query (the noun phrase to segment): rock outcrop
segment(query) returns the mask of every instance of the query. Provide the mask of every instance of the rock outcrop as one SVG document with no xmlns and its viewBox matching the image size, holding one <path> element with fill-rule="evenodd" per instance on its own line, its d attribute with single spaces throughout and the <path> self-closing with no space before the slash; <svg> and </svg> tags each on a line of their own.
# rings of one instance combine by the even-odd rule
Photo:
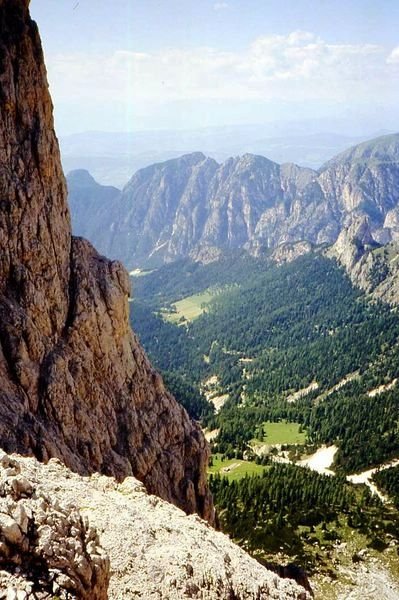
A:
<svg viewBox="0 0 399 600">
<path fill-rule="evenodd" d="M 71 237 L 65 182 L 61 169 L 42 52 L 36 24 L 29 17 L 28 0 L 0 0 L 0 370 L 0 445 L 4 450 L 34 455 L 44 461 L 56 456 L 78 473 L 100 472 L 120 478 L 133 474 L 144 483 L 148 490 L 177 505 L 187 512 L 195 512 L 212 521 L 213 507 L 206 481 L 207 445 L 199 428 L 166 390 L 160 377 L 151 366 L 128 325 L 129 278 L 120 263 L 110 261 L 99 255 L 87 241 Z"/>
<path fill-rule="evenodd" d="M 377 139 L 354 148 L 327 164 L 318 172 L 291 164 L 279 165 L 263 157 L 249 154 L 228 160 L 221 165 L 199 152 L 148 167 L 137 172 L 121 193 L 108 200 L 107 212 L 100 212 L 91 220 L 79 220 L 77 228 L 107 254 L 122 261 L 130 267 L 157 265 L 184 257 L 207 261 L 227 250 L 242 248 L 256 255 L 283 245 L 305 242 L 314 245 L 333 244 L 341 233 L 363 218 L 367 220 L 370 234 L 375 243 L 384 244 L 399 239 L 399 134 Z M 72 173 L 70 193 L 72 204 L 85 204 L 81 186 L 76 184 L 76 178 Z M 93 182 L 92 192 L 99 186 Z M 76 211 L 85 210 L 79 206 Z"/>
<path fill-rule="evenodd" d="M 55 458 L 44 465 L 31 458 L 5 455 L 1 452 L 0 457 L 0 550 L 0 595 L 10 593 L 6 598 L 69 598 L 123 600 L 138 598 L 145 600 L 182 600 L 186 598 L 208 600 L 310 600 L 310 594 L 293 580 L 283 579 L 260 565 L 222 534 L 217 532 L 195 515 L 187 516 L 179 509 L 147 493 L 143 485 L 134 478 L 127 478 L 119 485 L 114 479 L 98 475 L 83 477 L 71 472 Z"/>
<path fill-rule="evenodd" d="M 361 219 L 340 234 L 336 243 L 325 252 L 327 256 L 336 259 L 347 271 L 353 283 L 374 298 L 392 305 L 399 305 L 399 242 L 392 242 L 383 246 L 376 245 L 369 232 L 367 221 Z"/>
<path fill-rule="evenodd" d="M 55 598 L 66 599 L 72 597 L 84 600 L 107 600 L 110 571 L 108 554 L 100 547 L 97 532 L 80 513 L 75 506 L 66 503 L 64 498 L 48 485 L 37 486 L 37 480 L 25 476 L 27 468 L 17 457 L 8 456 L 1 451 L 0 462 L 0 598 L 22 600 L 30 598 Z M 51 470 L 30 461 L 26 465 L 35 465 L 38 471 L 42 472 L 43 484 Z M 63 483 L 61 479 L 53 484 L 59 491 Z"/>
</svg>

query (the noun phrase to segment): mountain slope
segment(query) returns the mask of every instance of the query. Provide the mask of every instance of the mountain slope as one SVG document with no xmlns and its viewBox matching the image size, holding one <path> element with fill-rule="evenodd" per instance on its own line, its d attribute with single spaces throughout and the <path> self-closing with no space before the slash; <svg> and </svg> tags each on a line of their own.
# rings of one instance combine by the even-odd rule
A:
<svg viewBox="0 0 399 600">
<path fill-rule="evenodd" d="M 343 164 L 349 162 L 368 162 L 372 161 L 379 162 L 397 162 L 399 153 L 399 134 L 390 134 L 360 143 L 340 153 L 335 157 L 323 165 L 319 170 L 319 173 L 339 164 Z"/>
<path fill-rule="evenodd" d="M 380 385 L 390 383 L 398 377 L 398 359 L 399 321 L 397 313 L 381 303 L 370 303 L 336 263 L 316 251 L 291 263 L 276 267 L 263 259 L 236 258 L 233 265 L 226 261 L 203 265 L 175 263 L 136 279 L 136 299 L 131 306 L 131 318 L 143 344 L 156 364 L 164 371 L 175 372 L 207 390 L 207 381 L 217 378 L 216 396 L 230 397 L 214 418 L 211 413 L 203 419 L 211 430 L 220 430 L 215 441 L 220 452 L 228 452 L 230 444 L 244 452 L 262 422 L 285 419 L 306 424 L 309 435 L 315 442 L 337 444 L 336 463 L 348 472 L 377 465 L 399 453 L 397 391 L 380 395 L 370 402 L 366 393 Z M 174 314 L 168 311 L 180 299 L 203 291 L 215 289 L 202 314 L 179 325 L 163 321 Z M 328 394 L 328 402 L 322 403 L 323 394 Z"/>
<path fill-rule="evenodd" d="M 222 165 L 198 152 L 148 167 L 137 172 L 119 196 L 110 200 L 107 213 L 100 212 L 92 216 L 95 226 L 83 230 L 103 252 L 121 260 L 130 267 L 151 266 L 190 256 L 195 259 L 210 259 L 227 250 L 242 248 L 255 255 L 283 244 L 304 241 L 317 245 L 334 243 L 340 234 L 360 218 L 366 219 L 372 240 L 377 244 L 384 244 L 399 238 L 399 164 L 398 155 L 399 135 L 395 134 L 362 144 L 340 155 L 317 172 L 291 164 L 279 165 L 263 157 L 249 154 L 228 160 Z M 72 190 L 70 194 L 73 205 L 77 203 Z"/>
<path fill-rule="evenodd" d="M 86 170 L 77 170 L 69 173 L 67 177 L 67 182 L 72 229 L 75 235 L 93 239 L 96 233 L 95 226 L 96 220 L 100 214 L 102 221 L 106 216 L 110 203 L 120 192 L 116 187 L 99 185 Z"/>
<path fill-rule="evenodd" d="M 159 368 L 176 376 L 170 383 L 178 391 L 182 380 L 198 387 L 215 407 L 215 415 L 208 411 L 202 418 L 212 445 L 212 489 L 223 527 L 256 557 L 272 561 L 277 550 L 324 584 L 325 592 L 320 591 L 320 598 L 372 598 L 376 570 L 392 572 L 394 596 L 398 588 L 396 548 L 399 540 L 397 514 L 389 504 L 380 505 L 378 496 L 371 496 L 366 485 L 346 486 L 344 477 L 385 466 L 399 458 L 399 345 L 399 320 L 397 311 L 381 303 L 368 300 L 360 290 L 354 287 L 344 270 L 318 250 L 287 264 L 276 266 L 272 261 L 245 255 L 205 265 L 182 260 L 135 278 L 136 299 L 131 305 L 132 322 L 145 348 Z M 358 551 L 362 557 L 373 548 L 378 567 L 366 562 L 373 575 L 363 580 L 353 558 Z M 357 585 L 351 590 L 337 592 L 352 570 Z M 200 314 L 189 311 L 196 298 L 205 303 Z M 380 583 L 383 594 L 391 586 Z M 368 481 L 356 474 L 353 481 Z M 353 498 L 346 504 L 346 491 Z M 323 475 L 304 469 L 305 465 Z"/>
<path fill-rule="evenodd" d="M 196 516 L 187 516 L 177 508 L 147 493 L 141 483 L 131 477 L 118 484 L 115 480 L 102 476 L 82 477 L 72 473 L 55 459 L 44 465 L 31 458 L 4 455 L 0 452 L 0 485 L 7 490 L 15 489 L 15 481 L 24 481 L 26 494 L 8 494 L 0 499 L 0 528 L 5 522 L 9 525 L 0 560 L 0 589 L 9 598 L 78 598 L 82 600 L 116 600 L 166 598 L 173 600 L 193 599 L 202 600 L 310 600 L 310 596 L 304 588 L 267 570 L 238 547 L 226 536 L 214 530 Z M 25 523 L 29 514 L 31 527 L 18 535 L 19 523 Z M 10 543 L 10 532 L 14 533 L 14 544 Z M 3 557 L 5 548 L 9 553 L 8 558 Z"/>
<path fill-rule="evenodd" d="M 81 473 L 101 472 L 121 478 L 134 474 L 154 493 L 190 512 L 195 511 L 213 521 L 212 501 L 206 484 L 207 445 L 199 428 L 166 390 L 160 377 L 153 369 L 129 327 L 128 310 L 129 279 L 121 264 L 102 258 L 87 241 L 71 237 L 65 182 L 61 168 L 40 41 L 36 25 L 29 17 L 28 1 L 2 0 L 0 4 L 0 89 L 2 101 L 0 107 L 0 169 L 1 175 L 0 238 L 0 444 L 5 450 L 33 454 L 41 460 L 58 457 L 68 466 Z"/>
<path fill-rule="evenodd" d="M 303 169 L 294 165 L 278 165 L 263 157 L 251 155 L 229 160 L 220 165 L 198 152 L 138 171 L 119 196 L 110 203 L 107 224 L 99 214 L 97 221 L 98 225 L 94 239 L 99 248 L 112 256 L 117 256 L 129 266 L 164 262 L 190 255 L 194 257 L 216 248 L 224 250 L 244 247 L 255 252 L 261 247 L 273 247 L 281 243 L 307 237 L 314 243 L 329 242 L 336 238 L 330 232 L 333 215 L 326 205 L 320 204 L 321 192 L 316 180 L 317 174 L 309 169 Z M 314 215 L 314 220 L 310 223 L 310 215 Z"/>
</svg>

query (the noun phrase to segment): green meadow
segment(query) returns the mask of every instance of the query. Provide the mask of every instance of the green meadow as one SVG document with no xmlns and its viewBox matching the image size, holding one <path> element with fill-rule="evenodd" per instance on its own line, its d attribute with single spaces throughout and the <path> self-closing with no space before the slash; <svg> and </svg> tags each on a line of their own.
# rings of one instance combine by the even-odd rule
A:
<svg viewBox="0 0 399 600">
<path fill-rule="evenodd" d="M 253 462 L 236 459 L 232 459 L 222 460 L 222 455 L 217 454 L 212 456 L 212 465 L 208 469 L 208 474 L 219 474 L 226 477 L 230 480 L 236 480 L 240 479 L 246 475 L 254 475 L 261 474 L 266 468 Z"/>
<path fill-rule="evenodd" d="M 280 444 L 285 445 L 302 444 L 306 443 L 306 432 L 300 432 L 300 423 L 292 423 L 283 421 L 281 422 L 265 422 L 263 426 L 263 437 L 261 441 L 263 443 L 273 445 Z"/>
<path fill-rule="evenodd" d="M 216 294 L 209 291 L 204 291 L 204 292 L 190 296 L 171 305 L 176 312 L 163 312 L 162 314 L 165 319 L 173 323 L 178 323 L 183 319 L 187 321 L 191 321 L 200 316 L 204 311 L 207 305 Z"/>
</svg>

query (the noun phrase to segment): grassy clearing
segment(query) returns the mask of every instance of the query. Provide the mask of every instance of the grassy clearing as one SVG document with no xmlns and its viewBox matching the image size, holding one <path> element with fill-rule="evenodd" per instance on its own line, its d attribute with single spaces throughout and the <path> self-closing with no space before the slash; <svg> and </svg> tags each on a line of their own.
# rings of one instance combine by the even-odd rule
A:
<svg viewBox="0 0 399 600">
<path fill-rule="evenodd" d="M 264 434 L 262 443 L 273 445 L 280 444 L 302 444 L 306 443 L 306 433 L 300 431 L 300 423 L 280 422 L 265 422 L 263 428 Z"/>
<path fill-rule="evenodd" d="M 173 323 L 178 323 L 183 319 L 187 321 L 191 321 L 200 316 L 204 311 L 207 304 L 208 304 L 216 294 L 209 291 L 207 291 L 190 296 L 171 305 L 177 312 L 163 312 L 162 314 L 165 319 Z"/>
<path fill-rule="evenodd" d="M 212 456 L 213 465 L 208 468 L 208 474 L 216 474 L 218 473 L 226 477 L 230 480 L 236 480 L 240 479 L 246 475 L 253 475 L 262 474 L 266 467 L 257 464 L 253 462 L 236 459 L 222 460 L 220 453 Z"/>
</svg>

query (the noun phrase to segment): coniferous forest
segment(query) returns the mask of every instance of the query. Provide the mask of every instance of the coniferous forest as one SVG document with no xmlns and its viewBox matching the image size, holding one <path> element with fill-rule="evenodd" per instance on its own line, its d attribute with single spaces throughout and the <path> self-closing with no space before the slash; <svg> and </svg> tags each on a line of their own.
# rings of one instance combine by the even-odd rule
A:
<svg viewBox="0 0 399 600">
<path fill-rule="evenodd" d="M 381 465 L 399 456 L 399 365 L 399 314 L 387 305 L 369 299 L 353 285 L 341 267 L 318 251 L 278 267 L 266 258 L 256 259 L 236 254 L 209 265 L 180 261 L 135 279 L 132 323 L 148 353 L 161 371 L 169 388 L 188 411 L 206 430 L 215 432 L 211 443 L 214 456 L 227 468 L 211 475 L 210 482 L 223 528 L 261 560 L 280 550 L 310 571 L 324 562 L 327 570 L 331 569 L 331 548 L 347 539 L 349 532 L 371 548 L 384 549 L 391 539 L 399 539 L 397 524 L 398 515 L 392 504 L 385 505 L 364 485 L 353 485 L 345 479 L 347 475 Z M 276 463 L 274 459 L 296 460 L 305 458 L 324 445 L 337 447 L 331 468 L 336 475 L 323 475 L 297 465 Z M 267 454 L 259 455 L 256 448 L 268 442 L 267 423 L 293 423 L 306 441 L 271 445 Z M 209 298 L 195 319 L 176 314 L 180 300 L 209 291 Z M 386 469 L 373 477 L 382 490 L 398 505 L 397 469 Z M 262 466 L 262 474 L 234 476 L 234 468 L 244 460 Z M 216 411 L 211 400 L 224 399 Z"/>
<path fill-rule="evenodd" d="M 196 419 L 200 413 L 209 429 L 219 429 L 216 450 L 224 453 L 236 448 L 242 452 L 260 424 L 266 421 L 286 420 L 301 423 L 312 443 L 338 443 L 339 449 L 336 459 L 337 468 L 349 472 L 380 464 L 399 452 L 398 423 L 398 390 L 394 389 L 370 399 L 366 394 L 375 386 L 393 381 L 399 372 L 399 354 L 395 351 L 399 340 L 399 315 L 385 304 L 369 302 L 351 283 L 345 272 L 332 261 L 317 253 L 279 267 L 262 260 L 236 257 L 208 265 L 176 263 L 135 280 L 135 300 L 132 304 L 132 322 L 150 356 L 165 375 L 172 391 L 181 397 L 179 386 L 183 382 L 196 390 L 199 404 L 203 397 L 199 391 L 200 384 L 212 375 L 217 375 L 220 391 L 230 397 L 217 415 L 203 407 L 190 412 Z M 167 322 L 162 311 L 184 295 L 201 291 L 210 286 L 219 289 L 198 319 L 180 324 Z M 287 396 L 317 381 L 317 388 L 294 402 L 287 402 Z"/>
</svg>

